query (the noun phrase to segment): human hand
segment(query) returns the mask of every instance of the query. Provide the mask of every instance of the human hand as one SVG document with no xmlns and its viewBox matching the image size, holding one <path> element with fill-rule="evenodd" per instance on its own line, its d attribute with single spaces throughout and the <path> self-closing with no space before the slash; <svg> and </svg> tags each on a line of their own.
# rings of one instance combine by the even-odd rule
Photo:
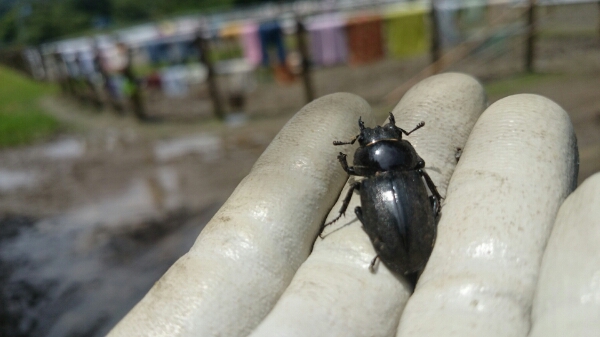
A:
<svg viewBox="0 0 600 337">
<path fill-rule="evenodd" d="M 424 119 L 427 126 L 407 138 L 427 164 L 426 169 L 445 198 L 436 245 L 429 262 L 405 310 L 412 289 L 401 277 L 390 273 L 382 263 L 376 273 L 369 273 L 368 266 L 376 252 L 353 214 L 341 219 L 313 244 L 326 215 L 331 209 L 330 219 L 337 215 L 339 203 L 332 207 L 347 177 L 335 159 L 339 149 L 331 145 L 333 140 L 350 139 L 357 134 L 356 122 L 361 115 L 367 126 L 375 125 L 366 102 L 350 94 L 328 95 L 308 105 L 288 123 L 261 157 L 252 170 L 201 234 L 193 248 L 172 267 L 137 306 L 111 332 L 110 336 L 245 336 L 255 329 L 252 336 L 313 336 L 317 335 L 374 336 L 409 335 L 478 335 L 525 336 L 529 328 L 529 316 L 542 256 L 558 208 L 576 182 L 576 151 L 572 127 L 566 114 L 555 104 L 539 96 L 520 95 L 497 102 L 483 115 L 470 135 L 472 127 L 485 107 L 484 91 L 477 82 L 462 74 L 444 74 L 427 79 L 408 92 L 393 112 L 400 127 L 409 127 Z M 543 321 L 551 291 L 555 265 L 550 257 L 544 260 L 538 293 L 533 311 L 534 325 Z M 560 251 L 564 233 L 552 238 L 547 251 Z M 456 148 L 464 148 L 463 155 L 454 173 Z M 354 196 L 350 210 L 357 204 L 359 198 Z M 600 262 L 589 258 L 598 270 Z M 584 207 L 580 201 L 570 208 Z M 350 156 L 354 149 L 349 146 L 346 151 Z"/>
</svg>

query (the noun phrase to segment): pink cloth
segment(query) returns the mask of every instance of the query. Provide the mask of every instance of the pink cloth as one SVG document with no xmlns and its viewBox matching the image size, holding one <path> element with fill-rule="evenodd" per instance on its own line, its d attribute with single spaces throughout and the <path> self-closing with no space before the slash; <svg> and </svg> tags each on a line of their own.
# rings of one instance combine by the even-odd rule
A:
<svg viewBox="0 0 600 337">
<path fill-rule="evenodd" d="M 244 56 L 245 58 L 251 65 L 256 66 L 260 64 L 262 59 L 261 45 L 259 36 L 258 31 L 259 27 L 257 23 L 250 22 L 243 25 L 241 29 L 241 38 Z"/>
<path fill-rule="evenodd" d="M 339 14 L 324 14 L 308 19 L 306 26 L 310 36 L 311 52 L 314 64 L 326 65 L 330 65 L 347 62 L 348 50 L 345 29 L 345 21 Z"/>
</svg>

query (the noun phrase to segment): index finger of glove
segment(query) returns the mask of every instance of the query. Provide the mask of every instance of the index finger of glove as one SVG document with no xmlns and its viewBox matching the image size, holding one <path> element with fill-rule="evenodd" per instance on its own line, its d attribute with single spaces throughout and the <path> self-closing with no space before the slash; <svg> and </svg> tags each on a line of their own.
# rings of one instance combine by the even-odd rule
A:
<svg viewBox="0 0 600 337">
<path fill-rule="evenodd" d="M 302 262 L 307 258 L 320 226 L 343 186 L 347 176 L 336 161 L 332 160 L 338 151 L 332 144 L 335 136 L 349 139 L 356 135 L 356 122 L 361 115 L 366 123 L 372 123 L 369 105 L 362 99 L 352 94 L 332 94 L 314 101 L 306 106 L 290 120 L 257 161 L 250 173 L 239 185 L 227 201 L 202 232 L 190 251 L 175 263 L 150 291 L 114 329 L 110 336 L 246 336 L 270 310 Z"/>
</svg>

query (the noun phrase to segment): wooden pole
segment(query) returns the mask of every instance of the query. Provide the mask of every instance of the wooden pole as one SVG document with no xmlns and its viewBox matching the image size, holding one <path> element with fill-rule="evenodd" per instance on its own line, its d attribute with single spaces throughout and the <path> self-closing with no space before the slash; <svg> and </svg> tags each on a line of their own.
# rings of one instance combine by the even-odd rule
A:
<svg viewBox="0 0 600 337">
<path fill-rule="evenodd" d="M 76 93 L 67 65 L 66 61 L 64 57 L 60 52 L 55 52 L 55 58 L 57 67 L 60 79 L 61 86 L 66 93 L 76 98 Z"/>
<path fill-rule="evenodd" d="M 141 87 L 133 68 L 133 51 L 131 47 L 127 47 L 127 61 L 125 69 L 123 70 L 123 74 L 132 86 L 132 91 L 130 94 L 130 98 L 135 116 L 141 121 L 145 121 L 150 120 L 148 116 L 145 109 Z"/>
<path fill-rule="evenodd" d="M 112 107 L 114 111 L 121 112 L 122 108 L 120 104 L 116 101 L 109 87 L 110 76 L 106 68 L 99 48 L 97 44 L 94 44 L 94 64 L 96 68 L 102 79 L 102 89 L 100 89 L 104 91 L 104 96 L 108 101 L 108 105 Z M 104 102 L 102 105 L 105 106 Z M 100 91 L 99 94 L 100 97 Z"/>
<path fill-rule="evenodd" d="M 430 16 L 431 24 L 431 59 L 432 71 L 434 75 L 440 72 L 442 67 L 443 67 L 440 61 L 442 56 L 440 36 L 438 21 L 438 16 L 436 6 L 436 0 L 431 0 Z"/>
<path fill-rule="evenodd" d="M 528 73 L 534 73 L 535 47 L 536 34 L 535 19 L 535 14 L 536 0 L 529 0 L 529 4 L 527 12 L 527 32 L 526 43 L 525 64 L 525 68 Z"/>
<path fill-rule="evenodd" d="M 600 32 L 600 21 L 599 19 L 598 28 L 599 34 Z M 598 1 L 598 7 L 600 11 L 600 1 Z"/>
<path fill-rule="evenodd" d="M 314 89 L 312 82 L 311 73 L 311 66 L 305 39 L 304 38 L 306 30 L 304 26 L 298 18 L 296 21 L 296 34 L 297 44 L 298 50 L 301 56 L 302 77 L 305 94 L 306 103 L 310 103 L 315 98 Z"/>
<path fill-rule="evenodd" d="M 223 120 L 224 116 L 218 85 L 216 80 L 216 76 L 212 62 L 209 56 L 210 46 L 207 40 L 203 36 L 202 31 L 199 31 L 196 38 L 196 44 L 199 52 L 200 62 L 204 64 L 207 68 L 208 75 L 207 76 L 207 81 L 211 98 L 213 105 L 214 114 L 218 119 Z"/>
</svg>

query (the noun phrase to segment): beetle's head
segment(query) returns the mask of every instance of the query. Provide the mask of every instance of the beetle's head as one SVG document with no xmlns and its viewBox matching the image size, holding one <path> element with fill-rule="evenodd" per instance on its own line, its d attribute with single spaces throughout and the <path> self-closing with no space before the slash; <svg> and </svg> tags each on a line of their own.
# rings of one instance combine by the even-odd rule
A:
<svg viewBox="0 0 600 337">
<path fill-rule="evenodd" d="M 391 121 L 383 126 L 377 126 L 373 128 L 365 127 L 363 122 L 359 117 L 359 123 L 360 133 L 358 137 L 358 143 L 362 146 L 378 141 L 385 140 L 398 140 L 402 139 L 402 132 L 395 124 L 392 119 Z"/>
</svg>

